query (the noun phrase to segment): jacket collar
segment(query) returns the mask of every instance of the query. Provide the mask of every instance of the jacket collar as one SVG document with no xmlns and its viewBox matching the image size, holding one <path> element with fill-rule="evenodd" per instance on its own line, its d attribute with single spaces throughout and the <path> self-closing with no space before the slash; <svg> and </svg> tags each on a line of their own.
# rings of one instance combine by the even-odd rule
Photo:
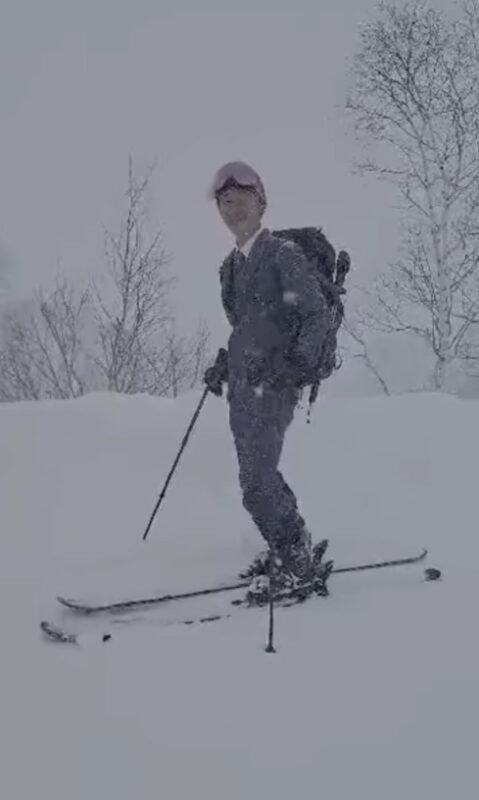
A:
<svg viewBox="0 0 479 800">
<path fill-rule="evenodd" d="M 239 248 L 237 244 L 237 249 L 247 257 L 249 254 L 257 238 L 261 235 L 262 227 L 260 226 L 254 234 Z"/>
<path fill-rule="evenodd" d="M 260 254 L 266 240 L 269 235 L 269 229 L 262 227 L 254 237 L 249 250 L 244 254 L 248 259 L 255 258 Z M 234 262 L 237 255 L 243 250 L 235 246 L 228 256 L 228 261 Z M 247 245 L 252 241 L 248 240 Z"/>
</svg>

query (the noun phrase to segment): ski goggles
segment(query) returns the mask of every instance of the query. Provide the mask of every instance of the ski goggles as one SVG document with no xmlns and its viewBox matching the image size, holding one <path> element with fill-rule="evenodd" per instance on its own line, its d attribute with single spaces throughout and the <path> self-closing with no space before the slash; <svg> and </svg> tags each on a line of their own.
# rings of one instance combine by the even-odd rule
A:
<svg viewBox="0 0 479 800">
<path fill-rule="evenodd" d="M 253 169 L 243 162 L 230 162 L 219 169 L 215 176 L 209 195 L 211 199 L 215 199 L 220 191 L 230 186 L 255 189 L 265 203 L 265 192 L 263 184 L 257 173 Z"/>
</svg>

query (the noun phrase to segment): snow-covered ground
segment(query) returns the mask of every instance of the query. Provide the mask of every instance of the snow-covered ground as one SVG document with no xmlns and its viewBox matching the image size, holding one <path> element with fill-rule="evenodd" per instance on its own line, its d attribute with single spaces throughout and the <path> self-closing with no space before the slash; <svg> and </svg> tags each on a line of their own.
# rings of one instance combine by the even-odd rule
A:
<svg viewBox="0 0 479 800">
<path fill-rule="evenodd" d="M 325 797 L 329 800 L 469 800 L 476 796 L 479 729 L 479 647 L 477 633 L 479 541 L 478 532 L 479 404 L 437 394 L 363 399 L 320 398 L 310 426 L 300 411 L 287 437 L 281 468 L 299 495 L 301 507 L 316 538 L 330 537 L 330 554 L 338 564 L 408 555 L 428 546 L 428 565 L 443 568 L 442 582 L 423 582 L 424 565 L 331 578 L 331 597 L 276 612 L 276 656 L 264 653 L 268 622 L 264 611 L 235 611 L 228 621 L 185 627 L 169 622 L 228 609 L 229 597 L 217 596 L 138 614 L 144 620 L 128 624 L 72 617 L 55 603 L 57 593 L 103 599 L 199 587 L 233 577 L 262 544 L 241 505 L 225 402 L 209 397 L 146 543 L 141 542 L 143 530 L 200 395 L 194 392 L 175 401 L 96 394 L 74 401 L 0 406 L 0 496 L 2 515 L 0 546 L 0 607 L 2 638 L 0 697 L 0 796 L 6 800 L 144 800 L 148 798 L 229 800 Z M 38 623 L 45 618 L 83 632 L 83 647 L 56 645 L 43 640 Z M 92 633 L 107 629 L 114 635 L 108 644 Z"/>
</svg>

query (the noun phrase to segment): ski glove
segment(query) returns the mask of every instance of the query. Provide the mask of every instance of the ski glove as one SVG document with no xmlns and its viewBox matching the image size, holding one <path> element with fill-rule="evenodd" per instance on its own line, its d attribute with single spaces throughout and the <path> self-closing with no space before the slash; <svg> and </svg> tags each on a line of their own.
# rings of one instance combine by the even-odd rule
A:
<svg viewBox="0 0 479 800">
<path fill-rule="evenodd" d="M 228 380 L 227 351 L 223 348 L 219 348 L 215 362 L 215 363 L 204 372 L 204 382 L 210 391 L 217 396 L 221 396 L 223 391 L 223 382 Z"/>
</svg>

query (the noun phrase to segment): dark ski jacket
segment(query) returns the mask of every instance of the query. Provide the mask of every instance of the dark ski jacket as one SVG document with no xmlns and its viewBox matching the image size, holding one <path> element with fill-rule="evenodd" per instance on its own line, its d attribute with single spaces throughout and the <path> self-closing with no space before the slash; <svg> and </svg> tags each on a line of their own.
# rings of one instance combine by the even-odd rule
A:
<svg viewBox="0 0 479 800">
<path fill-rule="evenodd" d="M 221 295 L 224 309 L 232 328 L 228 344 L 227 374 L 229 398 L 233 395 L 238 382 L 277 388 L 293 385 L 301 387 L 313 382 L 328 326 L 329 313 L 315 266 L 307 261 L 300 247 L 291 241 L 283 241 L 264 228 L 257 237 L 246 260 L 239 263 L 237 247 L 230 253 L 220 267 Z"/>
</svg>

